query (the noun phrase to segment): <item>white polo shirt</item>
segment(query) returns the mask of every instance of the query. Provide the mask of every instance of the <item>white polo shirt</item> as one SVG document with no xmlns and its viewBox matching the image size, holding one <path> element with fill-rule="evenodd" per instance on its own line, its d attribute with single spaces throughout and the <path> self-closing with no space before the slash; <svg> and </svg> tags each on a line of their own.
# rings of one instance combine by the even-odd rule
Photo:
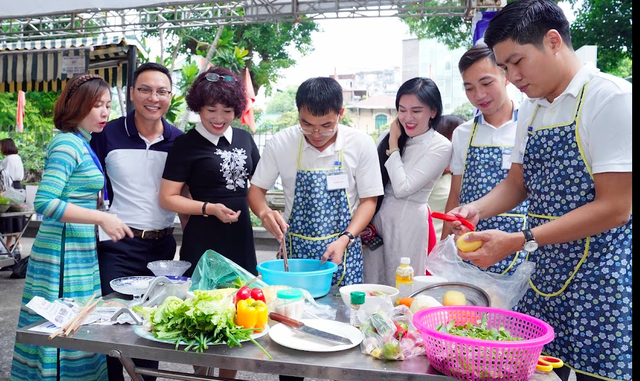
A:
<svg viewBox="0 0 640 381">
<path fill-rule="evenodd" d="M 513 147 L 517 128 L 516 120 L 513 118 L 501 126 L 496 127 L 486 122 L 482 114 L 479 116 L 478 127 L 472 143 L 476 146 L 498 146 Z M 453 175 L 462 175 L 464 171 L 464 167 L 474 123 L 473 119 L 460 125 L 453 131 L 452 140 L 452 144 L 453 150 L 450 165 L 450 169 Z M 514 102 L 514 108 L 517 109 L 518 105 Z"/>
<path fill-rule="evenodd" d="M 534 131 L 543 126 L 567 124 L 574 118 L 577 98 L 584 84 L 590 82 L 583 99 L 582 113 L 578 125 L 578 136 L 586 162 L 592 168 L 592 173 L 617 172 L 632 172 L 632 85 L 624 79 L 600 72 L 594 65 L 587 62 L 575 76 L 563 93 L 550 103 L 544 98 L 525 100 L 520 108 L 515 146 L 511 162 L 522 163 L 524 154 L 523 145 L 532 116 L 537 106 L 539 107 L 532 123 Z"/>
<path fill-rule="evenodd" d="M 375 143 L 372 137 L 351 127 L 340 125 L 335 142 L 321 152 L 306 141 L 298 126 L 291 127 L 277 133 L 267 142 L 250 184 L 269 190 L 280 176 L 282 182 L 285 201 L 284 219 L 288 221 L 292 208 L 295 191 L 295 183 L 298 166 L 298 154 L 302 138 L 302 146 L 301 169 L 314 169 L 333 168 L 335 161 L 339 160 L 338 151 L 343 150 L 343 165 L 347 174 L 348 182 L 347 190 L 352 213 L 358 207 L 360 198 L 379 196 L 383 194 L 383 190 L 380 167 Z"/>
</svg>

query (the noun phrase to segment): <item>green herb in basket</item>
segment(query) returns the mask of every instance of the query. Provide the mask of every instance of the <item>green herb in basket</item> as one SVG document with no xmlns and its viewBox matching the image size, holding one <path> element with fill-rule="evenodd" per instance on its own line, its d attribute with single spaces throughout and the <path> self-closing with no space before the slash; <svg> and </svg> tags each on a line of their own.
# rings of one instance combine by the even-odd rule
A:
<svg viewBox="0 0 640 381">
<path fill-rule="evenodd" d="M 476 325 L 469 322 L 457 326 L 454 318 L 446 324 L 439 324 L 436 328 L 437 331 L 443 332 L 458 336 L 479 339 L 498 341 L 517 341 L 522 339 L 517 337 L 513 337 L 507 329 L 506 330 L 502 324 L 497 328 L 488 329 L 487 315 L 483 313 L 482 318 L 476 322 Z"/>
</svg>

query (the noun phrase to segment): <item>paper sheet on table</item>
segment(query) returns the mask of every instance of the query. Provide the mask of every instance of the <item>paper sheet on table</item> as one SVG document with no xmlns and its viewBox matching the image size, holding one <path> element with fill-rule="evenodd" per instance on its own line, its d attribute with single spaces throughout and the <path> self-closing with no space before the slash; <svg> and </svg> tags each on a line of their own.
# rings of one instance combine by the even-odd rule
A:
<svg viewBox="0 0 640 381">
<path fill-rule="evenodd" d="M 76 305 L 74 303 L 57 300 L 50 302 L 39 296 L 34 296 L 26 305 L 26 306 L 44 318 L 49 322 L 59 327 L 63 326 L 77 315 L 81 309 Z"/>
</svg>

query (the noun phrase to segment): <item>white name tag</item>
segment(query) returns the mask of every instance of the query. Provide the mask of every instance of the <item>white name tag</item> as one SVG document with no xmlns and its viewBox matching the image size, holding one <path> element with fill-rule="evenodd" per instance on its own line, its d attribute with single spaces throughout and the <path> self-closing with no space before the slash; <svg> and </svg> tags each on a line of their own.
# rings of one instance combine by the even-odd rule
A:
<svg viewBox="0 0 640 381">
<path fill-rule="evenodd" d="M 347 174 L 343 173 L 340 174 L 330 175 L 327 176 L 327 189 L 330 190 L 342 189 L 346 189 L 348 185 L 348 179 Z"/>
</svg>

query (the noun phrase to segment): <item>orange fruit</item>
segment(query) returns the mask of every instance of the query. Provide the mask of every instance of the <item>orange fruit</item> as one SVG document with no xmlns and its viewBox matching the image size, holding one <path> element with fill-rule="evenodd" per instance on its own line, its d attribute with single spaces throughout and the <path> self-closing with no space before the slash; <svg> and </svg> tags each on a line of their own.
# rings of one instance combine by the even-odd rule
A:
<svg viewBox="0 0 640 381">
<path fill-rule="evenodd" d="M 413 298 L 409 297 L 403 297 L 398 301 L 398 305 L 404 305 L 410 308 L 413 301 Z"/>
</svg>

